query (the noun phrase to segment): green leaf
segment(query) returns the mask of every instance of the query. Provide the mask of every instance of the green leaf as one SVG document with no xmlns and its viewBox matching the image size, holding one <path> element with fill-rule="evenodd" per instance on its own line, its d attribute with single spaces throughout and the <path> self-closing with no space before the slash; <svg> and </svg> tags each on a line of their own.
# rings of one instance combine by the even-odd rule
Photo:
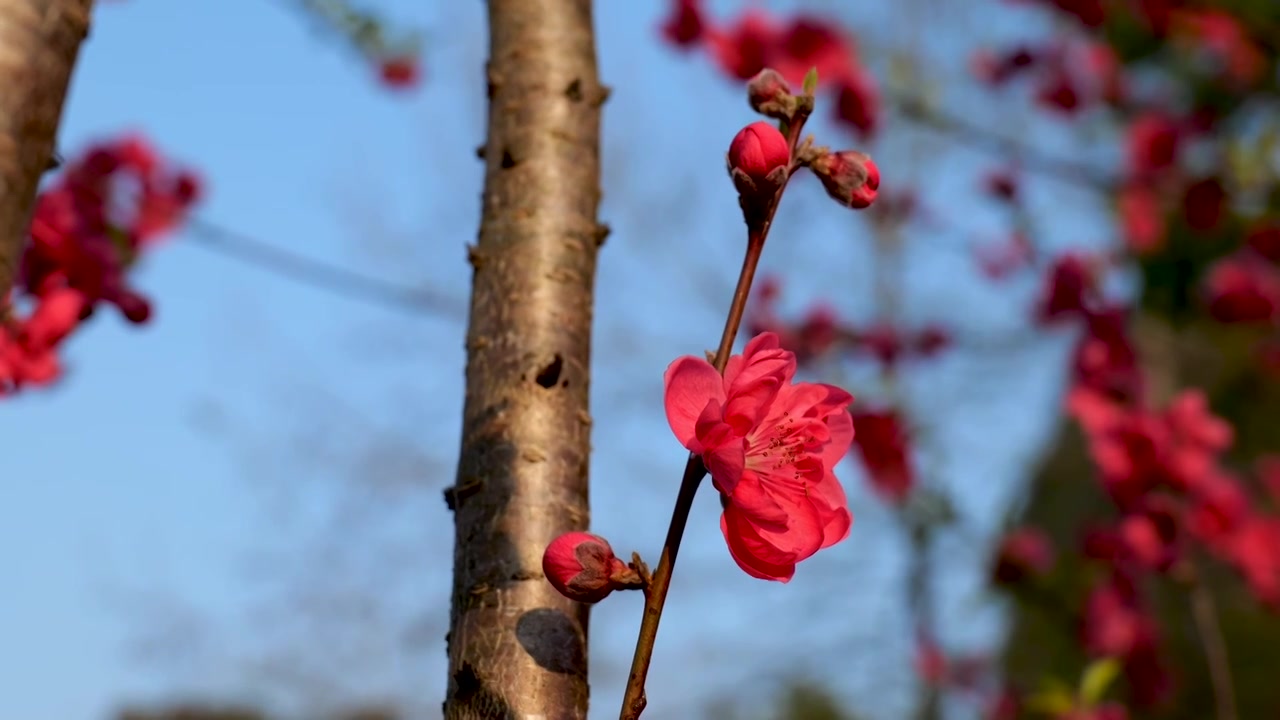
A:
<svg viewBox="0 0 1280 720">
<path fill-rule="evenodd" d="M 1080 699 L 1089 706 L 1096 704 L 1103 696 L 1111 684 L 1119 674 L 1122 668 L 1121 663 L 1115 658 L 1108 657 L 1098 660 L 1089 665 L 1084 671 L 1080 685 L 1079 692 Z"/>
<path fill-rule="evenodd" d="M 811 96 L 815 94 L 818 84 L 818 75 L 816 66 L 810 69 L 805 76 L 803 82 L 803 91 L 805 95 Z"/>
<path fill-rule="evenodd" d="M 1075 699 L 1068 688 L 1062 687 L 1046 688 L 1029 696 L 1026 701 L 1026 708 L 1032 712 L 1043 714 L 1052 717 L 1057 717 L 1070 712 L 1075 708 Z"/>
<path fill-rule="evenodd" d="M 1039 683 L 1039 689 L 1027 697 L 1025 707 L 1032 712 L 1049 716 L 1056 717 L 1067 713 L 1076 708 L 1076 698 L 1070 685 L 1056 677 L 1043 677 Z"/>
</svg>

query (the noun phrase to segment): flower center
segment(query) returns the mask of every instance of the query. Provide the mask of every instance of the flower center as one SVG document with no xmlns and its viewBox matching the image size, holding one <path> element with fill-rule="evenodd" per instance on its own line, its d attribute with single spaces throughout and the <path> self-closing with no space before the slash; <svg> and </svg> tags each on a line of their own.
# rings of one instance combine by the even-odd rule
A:
<svg viewBox="0 0 1280 720">
<path fill-rule="evenodd" d="M 798 420 L 784 411 L 779 417 L 765 420 L 746 437 L 745 468 L 776 481 L 804 482 L 801 461 L 807 458 L 817 446 L 817 439 L 812 433 L 807 420 Z"/>
</svg>

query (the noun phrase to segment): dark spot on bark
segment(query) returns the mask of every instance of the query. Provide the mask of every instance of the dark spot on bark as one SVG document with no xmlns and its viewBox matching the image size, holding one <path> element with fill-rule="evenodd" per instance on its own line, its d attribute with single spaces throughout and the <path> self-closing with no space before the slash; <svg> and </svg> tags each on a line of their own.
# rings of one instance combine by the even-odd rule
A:
<svg viewBox="0 0 1280 720">
<path fill-rule="evenodd" d="M 559 382 L 564 363 L 561 355 L 557 353 L 551 362 L 538 372 L 535 378 L 536 383 L 544 388 L 550 389 Z"/>
<path fill-rule="evenodd" d="M 497 76 L 493 68 L 491 63 L 486 63 L 485 67 L 486 83 L 486 96 L 488 99 L 492 99 L 496 91 L 497 81 Z"/>
<path fill-rule="evenodd" d="M 476 494 L 481 490 L 482 483 L 478 477 L 467 477 L 454 485 L 444 490 L 444 496 L 447 507 L 452 511 L 456 511 L 463 501 Z"/>
<path fill-rule="evenodd" d="M 544 575 L 540 570 L 538 571 L 523 569 L 519 569 L 513 573 L 509 579 L 513 581 L 524 581 L 541 579 Z"/>
<path fill-rule="evenodd" d="M 503 698 L 488 688 L 470 663 L 464 663 L 461 669 L 451 677 L 449 690 L 444 706 L 445 717 L 475 717 L 492 718 L 496 720 L 514 720 L 515 714 Z"/>
<path fill-rule="evenodd" d="M 501 159 L 501 167 L 504 169 L 514 168 L 517 162 L 509 149 L 504 149 Z"/>
<path fill-rule="evenodd" d="M 524 613 L 517 622 L 516 635 L 521 645 L 535 662 L 541 667 L 552 672 L 574 674 L 582 673 L 586 666 L 586 657 L 582 634 L 573 619 L 561 611 L 547 608 L 539 608 Z"/>
<path fill-rule="evenodd" d="M 476 148 L 476 156 L 482 160 L 486 158 L 486 145 L 481 145 Z"/>
<path fill-rule="evenodd" d="M 454 675 L 455 691 L 455 698 L 462 700 L 468 700 L 482 689 L 482 682 L 472 666 L 468 662 Z"/>
<path fill-rule="evenodd" d="M 568 99 L 573 102 L 580 102 L 583 98 L 582 84 L 580 79 L 575 79 L 566 87 L 565 94 Z"/>
<path fill-rule="evenodd" d="M 594 238 L 596 247 L 601 247 L 605 242 L 607 238 L 611 233 L 611 228 L 609 225 L 602 223 L 598 223 L 596 226 L 595 234 Z"/>
</svg>

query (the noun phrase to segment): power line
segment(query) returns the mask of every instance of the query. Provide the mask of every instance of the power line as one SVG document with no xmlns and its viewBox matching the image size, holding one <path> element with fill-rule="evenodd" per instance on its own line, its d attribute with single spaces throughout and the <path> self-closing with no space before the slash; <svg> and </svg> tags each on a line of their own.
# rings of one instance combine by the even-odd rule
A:
<svg viewBox="0 0 1280 720">
<path fill-rule="evenodd" d="M 186 222 L 187 236 L 197 245 L 222 255 L 326 292 L 421 315 L 427 314 L 443 317 L 459 317 L 464 313 L 457 300 L 433 288 L 415 288 L 386 281 L 278 247 L 204 219 L 195 218 Z"/>
</svg>

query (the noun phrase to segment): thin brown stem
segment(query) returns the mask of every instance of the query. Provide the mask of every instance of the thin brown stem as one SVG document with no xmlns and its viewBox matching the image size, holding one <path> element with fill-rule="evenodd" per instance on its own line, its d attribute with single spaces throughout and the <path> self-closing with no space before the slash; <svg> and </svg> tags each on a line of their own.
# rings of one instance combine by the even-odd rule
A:
<svg viewBox="0 0 1280 720">
<path fill-rule="evenodd" d="M 714 358 L 713 365 L 717 371 L 723 373 L 743 318 L 750 290 L 762 251 L 764 243 L 764 235 L 756 235 L 750 238 L 729 312 L 718 349 Z"/>
<path fill-rule="evenodd" d="M 652 575 L 650 585 L 644 594 L 646 598 L 636 650 L 623 701 L 620 717 L 626 720 L 633 720 L 639 717 L 647 703 L 644 687 L 652 657 L 652 653 L 674 566 L 693 501 L 706 470 L 700 456 L 691 454 L 687 463 L 678 493 L 667 535 L 656 569 Z"/>
<path fill-rule="evenodd" d="M 931 543 L 932 529 L 927 521 L 916 521 L 912 531 L 912 556 L 908 582 L 908 602 L 917 638 L 932 643 L 936 643 L 932 603 L 932 565 L 929 553 Z M 924 683 L 924 697 L 916 716 L 921 720 L 937 720 L 940 712 L 940 697 L 937 685 L 931 681 Z"/>
<path fill-rule="evenodd" d="M 657 633 L 677 556 L 694 498 L 707 471 L 699 455 L 690 455 L 681 481 L 664 545 L 645 595 L 645 604 L 632 665 L 623 699 L 620 715 L 621 720 L 638 720 L 647 703 L 645 684 L 651 661 Z M 747 248 L 718 349 L 711 363 L 722 374 L 729 359 L 744 313 L 758 263 L 781 198 L 786 186 L 785 181 L 771 200 L 760 222 L 755 225 L 749 223 Z M 806 118 L 802 115 L 788 129 L 788 140 L 793 156 Z"/>
<path fill-rule="evenodd" d="M 1215 697 L 1217 720 L 1234 720 L 1238 718 L 1231 670 L 1227 647 L 1218 619 L 1215 600 L 1209 587 L 1197 576 L 1191 583 L 1190 603 L 1197 631 L 1205 656 Z"/>
<path fill-rule="evenodd" d="M 651 660 L 657 632 L 669 587 L 675 562 L 695 496 L 707 471 L 700 456 L 691 454 L 686 465 L 663 548 L 648 589 L 637 645 L 620 717 L 629 720 L 638 719 L 646 704 L 644 686 Z M 749 243 L 717 353 L 713 360 L 713 366 L 722 373 L 729 359 L 764 243 L 764 235 L 754 235 Z"/>
</svg>

